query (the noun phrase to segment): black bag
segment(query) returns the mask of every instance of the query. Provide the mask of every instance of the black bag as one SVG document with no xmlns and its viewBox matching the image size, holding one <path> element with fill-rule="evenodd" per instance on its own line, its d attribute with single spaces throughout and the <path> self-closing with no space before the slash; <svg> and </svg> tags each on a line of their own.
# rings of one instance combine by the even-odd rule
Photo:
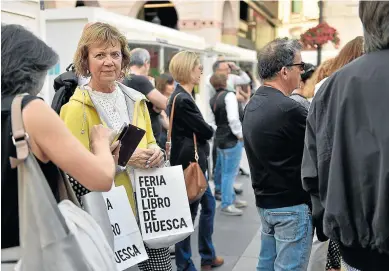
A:
<svg viewBox="0 0 389 271">
<path fill-rule="evenodd" d="M 74 70 L 74 68 L 73 64 L 71 64 L 66 68 L 66 72 L 63 73 L 58 76 L 54 81 L 54 89 L 56 93 L 55 94 L 51 105 L 52 109 L 56 111 L 58 115 L 59 114 L 60 114 L 61 107 L 68 102 L 76 89 L 78 85 L 78 78 Z"/>
<path fill-rule="evenodd" d="M 78 85 L 78 78 L 74 70 L 74 65 L 70 64 L 66 69 L 66 71 L 55 78 L 53 87 L 54 85 L 55 94 L 51 105 L 52 109 L 56 111 L 59 115 L 63 105 L 65 105 L 70 99 L 76 89 Z M 77 198 L 82 207 L 83 204 L 81 200 L 82 196 L 90 192 L 90 191 L 80 184 L 72 177 L 67 174 L 67 178 L 68 178 L 72 187 L 75 192 Z"/>
</svg>

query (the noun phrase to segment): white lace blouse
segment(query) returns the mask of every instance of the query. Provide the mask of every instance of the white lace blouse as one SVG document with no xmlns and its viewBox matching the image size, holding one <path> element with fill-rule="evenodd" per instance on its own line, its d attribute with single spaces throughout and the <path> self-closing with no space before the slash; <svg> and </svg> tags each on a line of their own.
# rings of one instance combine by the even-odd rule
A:
<svg viewBox="0 0 389 271">
<path fill-rule="evenodd" d="M 128 112 L 124 94 L 116 84 L 115 90 L 111 93 L 105 93 L 92 90 L 89 86 L 85 86 L 86 90 L 87 89 L 94 104 L 96 104 L 103 109 L 108 117 L 113 129 L 117 132 L 120 130 L 121 126 L 125 123 L 129 124 L 130 122 L 129 114 Z"/>
</svg>

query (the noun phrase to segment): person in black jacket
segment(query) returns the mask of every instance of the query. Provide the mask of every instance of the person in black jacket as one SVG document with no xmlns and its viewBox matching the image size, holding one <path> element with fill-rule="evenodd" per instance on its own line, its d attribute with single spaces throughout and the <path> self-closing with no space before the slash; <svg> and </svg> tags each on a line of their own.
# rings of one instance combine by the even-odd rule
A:
<svg viewBox="0 0 389 271">
<path fill-rule="evenodd" d="M 291 270 L 306 270 L 308 263 L 312 243 L 313 231 L 311 216 L 309 194 L 303 190 L 301 180 L 301 168 L 307 111 L 303 106 L 288 97 L 299 85 L 304 64 L 301 59 L 301 46 L 297 40 L 277 39 L 264 46 L 259 56 L 259 74 L 263 82 L 249 102 L 246 107 L 243 123 L 243 137 L 251 173 L 251 177 L 262 225 L 261 248 L 259 257 L 258 270 Z"/>
<path fill-rule="evenodd" d="M 320 88 L 312 102 L 308 116 L 302 170 L 302 174 L 304 189 L 310 193 L 313 206 L 313 219 L 318 239 L 323 242 L 329 238 L 339 244 L 341 255 L 347 269 L 368 271 L 389 269 L 389 137 L 389 126 L 387 120 L 389 113 L 389 82 L 388 78 L 389 62 L 389 2 L 381 1 L 361 1 L 359 5 L 359 13 L 364 29 L 365 54 L 332 74 Z"/>
<path fill-rule="evenodd" d="M 193 133 L 197 138 L 198 154 L 199 158 L 198 162 L 205 175 L 208 167 L 207 160 L 210 151 L 208 141 L 213 137 L 213 128 L 206 123 L 192 95 L 193 90 L 195 85 L 199 84 L 203 69 L 197 54 L 189 51 L 181 51 L 174 56 L 171 61 L 169 67 L 170 72 L 173 77 L 178 83 L 175 90 L 169 100 L 168 107 L 168 112 L 171 112 L 174 99 L 176 97 L 171 143 L 171 152 L 170 161 L 171 165 L 182 165 L 183 169 L 187 168 L 191 162 L 195 162 L 195 155 Z M 199 201 L 190 204 L 191 214 L 194 221 L 200 202 L 202 206 L 199 224 L 199 252 L 201 256 L 201 260 L 202 270 L 209 270 L 214 267 L 222 265 L 224 260 L 216 255 L 212 240 L 213 229 L 215 210 L 215 200 L 209 187 Z M 178 271 L 188 270 L 189 271 L 195 271 L 196 269 L 191 259 L 190 236 L 184 240 L 176 244 L 176 263 Z"/>
</svg>

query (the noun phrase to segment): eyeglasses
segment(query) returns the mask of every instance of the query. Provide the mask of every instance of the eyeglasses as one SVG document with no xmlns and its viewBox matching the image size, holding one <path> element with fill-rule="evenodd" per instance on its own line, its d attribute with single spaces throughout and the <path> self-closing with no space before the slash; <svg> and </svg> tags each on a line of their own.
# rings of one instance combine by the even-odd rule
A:
<svg viewBox="0 0 389 271">
<path fill-rule="evenodd" d="M 299 66 L 301 71 L 304 71 L 305 67 L 305 63 L 303 62 L 299 63 L 295 63 L 287 65 L 286 66 L 286 67 Z"/>
</svg>

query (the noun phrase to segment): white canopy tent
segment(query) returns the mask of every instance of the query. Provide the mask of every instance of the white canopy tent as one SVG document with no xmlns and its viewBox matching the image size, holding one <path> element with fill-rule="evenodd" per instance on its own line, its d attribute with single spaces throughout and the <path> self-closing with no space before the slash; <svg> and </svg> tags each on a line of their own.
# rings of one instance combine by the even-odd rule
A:
<svg viewBox="0 0 389 271">
<path fill-rule="evenodd" d="M 166 47 L 175 48 L 179 50 L 185 49 L 202 52 L 206 49 L 207 45 L 204 39 L 200 37 L 162 26 L 110 12 L 101 8 L 89 7 L 80 7 L 76 8 L 50 9 L 43 12 L 46 28 L 47 37 L 46 42 L 59 54 L 60 62 L 49 74 L 49 81 L 52 86 L 54 78 L 65 71 L 66 67 L 71 63 L 84 27 L 89 22 L 104 22 L 115 26 L 126 36 L 130 44 L 158 45 L 162 47 Z M 48 96 L 51 101 L 54 94 L 52 91 Z M 162 54 L 159 58 L 163 58 Z"/>
<path fill-rule="evenodd" d="M 203 38 L 185 33 L 180 31 L 137 19 L 111 12 L 101 8 L 87 7 L 79 7 L 75 8 L 53 9 L 45 10 L 45 19 L 47 24 L 71 22 L 82 24 L 81 31 L 85 23 L 98 21 L 111 24 L 115 26 L 127 37 L 129 41 L 150 42 L 157 42 L 170 44 L 181 47 L 202 50 L 206 49 L 206 43 Z"/>
<path fill-rule="evenodd" d="M 253 50 L 246 49 L 231 45 L 222 43 L 217 43 L 212 46 L 209 49 L 213 52 L 219 55 L 224 56 L 225 59 L 233 61 L 241 61 L 252 62 L 256 63 L 257 61 L 257 52 Z"/>
<path fill-rule="evenodd" d="M 158 72 L 162 72 L 166 71 L 171 55 L 178 51 L 185 49 L 195 51 L 200 53 L 204 67 L 204 75 L 208 74 L 212 72 L 212 65 L 219 55 L 223 55 L 227 60 L 236 61 L 249 62 L 254 64 L 257 60 L 256 52 L 230 45 L 219 43 L 213 45 L 207 44 L 204 38 L 173 29 L 151 23 L 111 12 L 101 8 L 91 7 L 79 7 L 75 8 L 51 9 L 46 10 L 42 13 L 46 28 L 46 41 L 59 55 L 60 61 L 55 68 L 50 71 L 49 76 L 49 86 L 53 86 L 53 81 L 60 73 L 64 72 L 66 68 L 73 60 L 73 56 L 85 25 L 90 22 L 104 22 L 115 26 L 127 37 L 130 48 L 141 46 L 147 49 L 151 48 L 158 53 Z M 48 92 L 45 96 L 50 103 L 54 94 L 53 90 L 49 88 Z M 200 91 L 204 89 L 206 75 L 199 85 Z M 199 105 L 201 109 L 204 107 L 199 96 Z"/>
</svg>

